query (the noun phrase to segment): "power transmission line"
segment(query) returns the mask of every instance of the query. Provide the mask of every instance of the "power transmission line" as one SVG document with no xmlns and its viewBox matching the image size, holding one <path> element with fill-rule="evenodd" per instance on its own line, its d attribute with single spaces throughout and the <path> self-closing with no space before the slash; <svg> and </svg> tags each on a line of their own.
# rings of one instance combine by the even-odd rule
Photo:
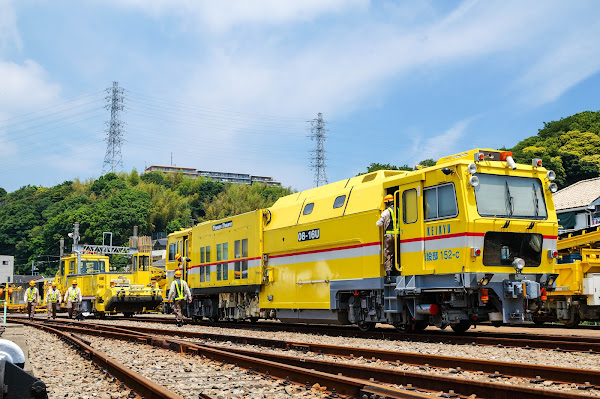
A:
<svg viewBox="0 0 600 399">
<path fill-rule="evenodd" d="M 124 123 L 120 121 L 120 112 L 124 110 L 124 89 L 119 87 L 117 82 L 113 82 L 113 87 L 105 89 L 109 94 L 105 99 L 110 102 L 104 107 L 111 110 L 111 118 L 107 128 L 108 137 L 105 139 L 107 143 L 107 148 L 103 166 L 103 174 L 109 172 L 115 173 L 119 167 L 121 171 L 123 167 L 121 148 L 123 141 L 123 128 Z"/>
<path fill-rule="evenodd" d="M 316 118 L 310 121 L 311 125 L 311 139 L 315 141 L 315 149 L 311 151 L 314 155 L 311 159 L 311 168 L 315 171 L 314 181 L 315 187 L 321 186 L 323 184 L 327 184 L 328 182 L 325 169 L 325 159 L 324 141 L 326 137 L 325 134 L 325 122 L 322 117 L 322 113 L 318 113 Z"/>
</svg>

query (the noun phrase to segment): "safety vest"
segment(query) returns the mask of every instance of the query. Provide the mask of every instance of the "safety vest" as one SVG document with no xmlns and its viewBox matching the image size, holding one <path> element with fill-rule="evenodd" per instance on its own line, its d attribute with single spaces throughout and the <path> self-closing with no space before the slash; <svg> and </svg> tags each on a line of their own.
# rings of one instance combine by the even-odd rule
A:
<svg viewBox="0 0 600 399">
<path fill-rule="evenodd" d="M 70 299 L 74 301 L 78 299 L 77 292 L 77 288 L 73 289 L 71 286 L 71 292 Z"/>
<path fill-rule="evenodd" d="M 176 300 L 181 300 L 185 299 L 185 296 L 183 290 L 183 282 L 179 280 L 179 284 L 176 280 L 175 282 L 177 295 L 175 299 Z"/>
<path fill-rule="evenodd" d="M 32 302 L 34 299 L 35 292 L 35 288 L 29 288 L 28 291 L 27 297 L 29 302 Z"/>
<path fill-rule="evenodd" d="M 56 302 L 58 299 L 58 295 L 59 297 L 60 293 L 58 290 L 51 290 L 50 293 L 50 301 L 52 302 Z"/>
<path fill-rule="evenodd" d="M 396 225 L 396 217 L 393 205 L 388 208 L 391 218 L 391 223 L 387 226 L 386 230 L 386 234 L 398 234 L 398 231 Z M 391 231 L 390 229 L 391 226 Z"/>
</svg>

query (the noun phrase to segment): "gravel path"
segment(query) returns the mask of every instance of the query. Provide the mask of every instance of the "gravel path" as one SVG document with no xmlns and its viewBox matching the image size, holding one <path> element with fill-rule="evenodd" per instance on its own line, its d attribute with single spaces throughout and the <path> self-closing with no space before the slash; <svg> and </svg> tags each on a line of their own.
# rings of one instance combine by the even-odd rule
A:
<svg viewBox="0 0 600 399">
<path fill-rule="evenodd" d="M 337 337 L 302 333 L 241 330 L 206 326 L 184 325 L 181 330 L 227 335 L 267 338 L 300 342 L 377 349 L 381 350 L 398 351 L 492 360 L 516 363 L 537 364 L 559 367 L 600 370 L 600 355 L 580 352 L 555 352 L 551 350 L 535 349 L 509 348 L 489 346 L 458 345 L 439 343 L 411 342 L 343 337 Z M 138 322 L 118 320 L 105 320 L 103 321 L 93 321 L 116 325 L 129 325 L 153 328 L 177 330 L 178 328 L 173 325 L 148 322 Z"/>
<path fill-rule="evenodd" d="M 233 398 L 267 398 L 271 399 L 286 398 L 323 398 L 328 396 L 325 392 L 325 387 L 314 386 L 308 390 L 301 386 L 293 384 L 285 384 L 282 380 L 270 379 L 265 379 L 260 375 L 248 373 L 246 369 L 196 356 L 180 354 L 164 349 L 160 349 L 141 344 L 126 342 L 93 336 L 86 336 L 92 342 L 92 346 L 106 353 L 118 353 L 120 362 L 137 372 L 187 399 L 197 399 L 199 394 L 203 393 L 218 399 Z"/>
<path fill-rule="evenodd" d="M 24 326 L 29 354 L 29 359 L 32 365 L 34 375 L 46 383 L 49 398 L 110 399 L 127 397 L 130 391 L 117 382 L 113 382 L 113 377 L 108 377 L 91 362 L 83 359 L 79 353 L 53 335 L 32 327 Z"/>
<path fill-rule="evenodd" d="M 309 390 L 294 384 L 286 385 L 278 380 L 266 380 L 258 375 L 248 374 L 246 370 L 235 366 L 143 345 L 106 339 L 90 336 L 94 347 L 107 353 L 118 353 L 117 360 L 157 383 L 163 385 L 186 398 L 197 398 L 201 392 L 217 398 L 255 398 L 324 397 L 321 386 Z M 172 325 L 116 320 L 94 321 L 103 323 L 123 326 L 132 325 L 164 329 L 181 330 L 278 339 L 302 342 L 349 346 L 395 351 L 402 351 L 487 359 L 517 363 L 525 363 L 600 370 L 600 355 L 585 353 L 563 353 L 545 350 L 539 350 L 431 343 L 376 340 L 297 333 L 239 330 L 215 327 L 187 325 L 180 329 Z M 51 398 L 113 398 L 126 397 L 129 392 L 113 382 L 105 380 L 103 374 L 81 358 L 76 352 L 54 336 L 26 326 L 30 348 L 30 356 L 36 375 L 48 384 Z M 491 378 L 485 373 L 457 372 L 453 370 L 415 367 L 406 365 L 398 365 L 359 358 L 336 361 L 448 376 L 566 391 L 600 397 L 600 390 L 579 391 L 576 385 L 552 385 L 549 381 L 537 386 L 524 379 L 512 378 Z M 225 342 L 212 342 L 208 344 L 226 347 L 241 347 L 252 350 L 252 347 Z M 285 354 L 303 357 L 327 357 L 320 355 L 286 350 Z M 261 351 L 282 352 L 268 348 L 260 348 Z M 83 370 L 82 373 L 72 371 L 70 375 L 68 370 Z"/>
</svg>

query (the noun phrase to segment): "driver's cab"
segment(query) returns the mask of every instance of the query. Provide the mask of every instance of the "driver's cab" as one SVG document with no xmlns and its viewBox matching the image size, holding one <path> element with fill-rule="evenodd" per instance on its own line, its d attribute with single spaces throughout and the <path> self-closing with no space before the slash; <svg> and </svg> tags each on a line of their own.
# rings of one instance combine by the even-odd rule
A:
<svg viewBox="0 0 600 399">
<path fill-rule="evenodd" d="M 68 255 L 60 259 L 59 269 L 56 275 L 55 280 L 57 284 L 57 287 L 63 294 L 67 287 L 71 286 L 73 280 L 77 280 L 82 288 L 81 284 L 85 276 L 87 276 L 106 273 L 109 269 L 109 259 L 107 256 L 95 254 L 82 253 L 78 255 L 74 254 Z"/>
<path fill-rule="evenodd" d="M 130 269 L 134 275 L 133 281 L 137 284 L 141 284 L 146 285 L 151 284 L 151 255 L 148 253 L 139 252 L 132 255 L 130 262 Z"/>
</svg>

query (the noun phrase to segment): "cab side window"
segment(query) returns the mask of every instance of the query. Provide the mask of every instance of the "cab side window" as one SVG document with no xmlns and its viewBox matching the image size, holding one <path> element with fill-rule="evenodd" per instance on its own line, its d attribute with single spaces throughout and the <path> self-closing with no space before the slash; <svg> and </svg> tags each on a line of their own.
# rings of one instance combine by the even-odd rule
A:
<svg viewBox="0 0 600 399">
<path fill-rule="evenodd" d="M 402 195 L 403 220 L 405 224 L 415 223 L 418 218 L 417 195 L 417 191 L 413 188 L 414 189 L 405 190 Z"/>
<path fill-rule="evenodd" d="M 457 203 L 454 184 L 450 183 L 424 189 L 425 216 L 425 220 L 433 220 L 454 217 L 458 215 Z"/>
</svg>

